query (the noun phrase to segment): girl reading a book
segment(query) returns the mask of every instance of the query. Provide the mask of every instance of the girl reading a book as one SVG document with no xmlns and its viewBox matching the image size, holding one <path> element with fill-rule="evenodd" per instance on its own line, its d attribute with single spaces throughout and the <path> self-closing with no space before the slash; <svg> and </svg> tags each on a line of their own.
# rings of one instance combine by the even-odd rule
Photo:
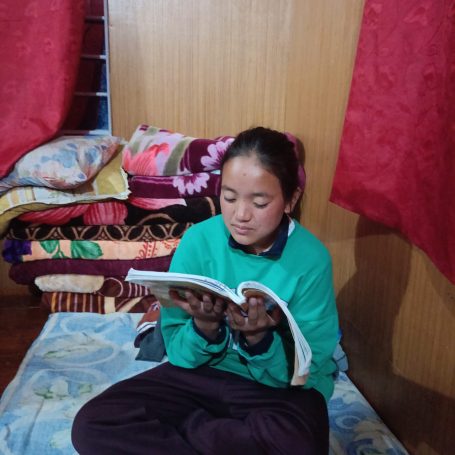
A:
<svg viewBox="0 0 455 455">
<path fill-rule="evenodd" d="M 208 276 L 223 282 L 233 289 L 242 281 L 253 280 L 262 282 L 288 303 L 288 307 L 312 350 L 312 359 L 308 375 L 294 380 L 294 347 L 285 318 L 275 311 L 268 312 L 261 297 L 249 297 L 246 312 L 235 304 L 204 294 L 170 292 L 175 307 L 161 308 L 161 326 L 169 361 L 113 386 L 84 406 L 76 417 L 73 429 L 73 443 L 80 454 L 204 454 L 208 455 L 263 454 L 328 454 L 328 420 L 326 403 L 333 392 L 333 377 L 336 367 L 332 357 L 337 341 L 338 321 L 333 289 L 331 258 L 322 243 L 290 216 L 300 195 L 298 169 L 299 164 L 294 147 L 285 134 L 260 127 L 241 132 L 223 156 L 220 203 L 222 214 L 192 226 L 184 235 L 172 261 L 170 271 Z"/>
</svg>

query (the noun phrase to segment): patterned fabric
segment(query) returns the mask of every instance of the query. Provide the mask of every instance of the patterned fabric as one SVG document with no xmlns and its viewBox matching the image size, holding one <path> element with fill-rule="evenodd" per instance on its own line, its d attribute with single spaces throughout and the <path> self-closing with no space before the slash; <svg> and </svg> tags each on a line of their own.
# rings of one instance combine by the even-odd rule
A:
<svg viewBox="0 0 455 455">
<path fill-rule="evenodd" d="M 92 241 L 84 240 L 55 240 L 33 241 L 10 240 L 5 239 L 2 255 L 6 262 L 15 263 L 34 261 L 46 259 L 54 259 L 56 260 L 65 259 L 107 260 L 118 259 L 126 260 L 131 259 L 145 259 L 165 256 L 173 254 L 181 239 L 174 239 L 145 242 L 128 242 L 107 240 Z"/>
<path fill-rule="evenodd" d="M 102 169 L 94 179 L 74 189 L 63 191 L 41 187 L 23 187 L 13 188 L 0 197 L 0 236 L 5 232 L 10 221 L 21 214 L 30 211 L 39 211 L 48 209 L 52 207 L 60 206 L 78 202 L 89 202 L 102 200 L 112 198 L 121 200 L 127 198 L 129 193 L 127 182 L 126 174 L 121 168 L 121 157 L 120 150 L 118 150 L 115 157 Z"/>
<path fill-rule="evenodd" d="M 6 239 L 27 240 L 101 240 L 124 241 L 140 241 L 149 242 L 155 240 L 179 239 L 187 229 L 193 224 L 192 222 L 172 223 L 159 223 L 148 225 L 111 225 L 89 226 L 52 226 L 43 224 L 35 227 L 23 227 L 23 224 L 15 220 L 11 222 L 10 228 L 6 234 Z"/>
<path fill-rule="evenodd" d="M 42 186 L 57 189 L 70 189 L 81 185 L 96 175 L 109 160 L 117 149 L 121 139 L 113 136 L 89 136 L 85 137 L 75 136 L 65 136 L 54 140 L 30 151 L 16 162 L 12 172 L 0 181 L 0 194 L 14 187 L 25 186 Z"/>
<path fill-rule="evenodd" d="M 104 282 L 104 277 L 100 275 L 87 275 L 65 274 L 54 274 L 50 275 L 45 275 L 36 278 L 34 283 L 40 292 L 49 292 L 62 291 L 69 292 L 92 293 L 96 292 L 101 288 Z"/>
<path fill-rule="evenodd" d="M 107 201 L 89 205 L 85 204 L 73 204 L 62 207 L 36 212 L 32 211 L 19 216 L 18 218 L 23 221 L 35 224 L 50 224 L 56 226 L 65 224 L 74 218 L 82 216 L 82 224 L 88 226 L 92 225 L 125 224 L 125 219 L 128 213 L 127 206 L 123 203 L 116 201 Z M 185 200 L 181 198 L 177 199 L 149 198 L 138 198 L 130 195 L 128 201 L 131 205 L 146 209 L 150 211 L 154 211 L 175 205 L 186 205 Z"/>
<path fill-rule="evenodd" d="M 220 160 L 229 145 L 233 142 L 234 138 L 230 136 L 225 136 L 212 139 L 200 139 L 192 137 L 147 125 L 139 125 L 123 151 L 123 168 L 131 175 L 156 176 L 174 176 L 216 170 L 220 169 Z"/>
<path fill-rule="evenodd" d="M 148 313 L 155 315 L 157 320 L 159 313 L 159 304 L 154 296 L 150 295 L 141 297 L 108 297 L 98 294 L 63 292 L 44 292 L 41 297 L 41 306 L 45 309 L 52 313 L 59 312 L 87 312 L 105 314 L 117 312 Z"/>
<path fill-rule="evenodd" d="M 168 271 L 171 260 L 173 255 L 166 256 L 148 259 L 126 260 L 109 260 L 97 261 L 81 259 L 58 259 L 60 260 L 48 259 L 14 264 L 10 267 L 9 276 L 15 283 L 29 285 L 34 283 L 35 278 L 39 276 L 60 273 L 99 275 L 110 276 L 118 276 L 125 277 L 131 267 L 140 270 Z"/>
<path fill-rule="evenodd" d="M 66 224 L 71 219 L 81 216 L 84 225 L 91 226 L 89 225 L 112 224 L 124 224 L 127 211 L 123 203 L 118 201 L 102 201 L 91 204 L 72 204 L 37 212 L 30 211 L 19 216 L 17 219 L 29 223 L 41 225 L 40 224 L 57 226 Z"/>
<path fill-rule="evenodd" d="M 53 313 L 26 356 L 15 378 L 4 392 L 0 402 L 0 453 L 28 455 L 75 455 L 70 437 L 73 418 L 82 405 L 114 383 L 154 367 L 159 363 L 134 360 L 139 350 L 132 346 L 140 314 L 123 314 L 119 313 L 104 315 L 85 313 Z M 406 455 L 407 452 L 378 416 L 358 390 L 343 372 L 335 382 L 335 391 L 328 404 L 330 429 L 330 455 L 360 455 L 371 454 Z"/>
<path fill-rule="evenodd" d="M 86 293 L 95 293 L 105 297 L 126 297 L 130 298 L 148 296 L 150 292 L 147 287 L 126 281 L 121 277 L 106 277 L 99 275 L 54 274 L 36 277 L 35 284 L 40 291 L 45 292 L 63 292 Z"/>
<path fill-rule="evenodd" d="M 128 201 L 120 201 L 73 205 L 57 209 L 50 209 L 45 212 L 29 213 L 11 221 L 12 230 L 18 227 L 23 228 L 46 222 L 53 225 L 80 226 L 86 227 L 90 225 L 106 225 L 106 216 L 114 211 L 116 215 L 111 215 L 110 220 L 115 224 L 122 224 L 130 226 L 134 226 L 176 223 L 197 223 L 217 214 L 221 213 L 219 201 L 219 197 L 201 197 L 182 199 L 177 203 L 163 204 L 172 200 L 145 198 L 135 198 L 130 196 Z M 157 201 L 162 201 L 158 205 Z"/>
<path fill-rule="evenodd" d="M 213 171 L 219 171 L 221 167 L 221 159 L 234 138 L 230 136 L 221 136 L 214 139 L 207 139 L 195 138 L 178 133 L 148 125 L 139 125 L 124 149 L 122 166 L 129 174 L 135 176 L 166 176 L 193 175 Z M 300 141 L 290 133 L 285 132 L 286 136 L 294 145 L 296 155 L 302 159 L 303 147 Z M 299 175 L 300 189 L 304 190 L 306 178 L 304 168 L 299 165 Z M 198 181 L 197 185 L 202 184 Z"/>
<path fill-rule="evenodd" d="M 78 68 L 84 28 L 84 0 L 63 0 L 48 2 L 38 2 L 34 0 L 1 0 L 0 7 L 2 42 L 0 49 L 0 60 L 2 67 L 0 74 L 0 138 L 0 178 L 6 176 L 11 170 L 15 162 L 30 150 L 49 140 L 57 133 L 65 119 L 71 104 Z"/>
<path fill-rule="evenodd" d="M 186 197 L 213 196 L 219 194 L 219 188 L 221 177 L 219 173 L 209 172 L 202 172 L 185 175 L 171 176 L 134 176 L 129 179 L 129 187 L 133 195 L 139 197 Z"/>
<path fill-rule="evenodd" d="M 135 283 L 127 282 L 122 278 L 118 277 L 106 277 L 101 287 L 98 292 L 100 294 L 109 297 L 135 297 L 149 295 L 150 293 L 149 289 L 146 287 Z"/>
</svg>

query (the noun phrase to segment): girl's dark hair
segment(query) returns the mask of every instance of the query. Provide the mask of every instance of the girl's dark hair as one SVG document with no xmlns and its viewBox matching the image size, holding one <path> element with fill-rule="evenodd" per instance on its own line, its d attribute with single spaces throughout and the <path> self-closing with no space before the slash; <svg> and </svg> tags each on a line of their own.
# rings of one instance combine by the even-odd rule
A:
<svg viewBox="0 0 455 455">
<path fill-rule="evenodd" d="M 298 168 L 299 164 L 293 144 L 285 134 L 274 130 L 262 127 L 255 127 L 239 133 L 224 155 L 221 161 L 221 169 L 230 160 L 236 157 L 243 156 L 250 156 L 254 154 L 265 169 L 277 177 L 280 183 L 285 201 L 290 201 L 295 191 L 299 187 Z"/>
</svg>

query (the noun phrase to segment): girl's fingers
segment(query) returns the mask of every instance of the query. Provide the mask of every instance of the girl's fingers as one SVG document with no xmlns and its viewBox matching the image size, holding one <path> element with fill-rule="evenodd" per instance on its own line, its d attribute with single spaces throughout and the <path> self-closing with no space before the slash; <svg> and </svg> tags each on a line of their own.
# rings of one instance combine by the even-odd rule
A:
<svg viewBox="0 0 455 455">
<path fill-rule="evenodd" d="M 215 303 L 213 306 L 213 310 L 215 314 L 220 315 L 223 313 L 226 307 L 226 305 L 223 299 L 221 298 L 216 298 Z"/>
<path fill-rule="evenodd" d="M 238 306 L 234 304 L 230 304 L 227 309 L 226 313 L 227 313 L 228 317 L 231 327 L 236 328 L 242 327 L 245 325 L 246 321 L 245 317 L 240 313 L 240 310 Z"/>
<path fill-rule="evenodd" d="M 177 291 L 171 290 L 170 289 L 169 294 L 170 298 L 172 299 L 175 305 L 176 305 L 185 311 L 189 313 L 191 312 L 190 306 L 187 301 L 187 300 L 182 299 L 180 295 Z"/>
<path fill-rule="evenodd" d="M 202 305 L 200 299 L 195 296 L 191 291 L 185 291 L 185 296 L 190 307 L 192 311 L 196 313 L 201 311 Z"/>
<path fill-rule="evenodd" d="M 174 290 L 170 290 L 169 295 L 175 304 L 194 318 L 205 321 L 220 321 L 224 316 L 224 312 L 226 305 L 223 299 L 218 298 L 214 301 L 211 295 L 205 294 L 201 297 L 199 297 L 189 290 L 185 290 L 183 299 L 180 293 Z"/>
<path fill-rule="evenodd" d="M 253 326 L 257 324 L 259 316 L 260 308 L 259 304 L 258 303 L 258 299 L 254 297 L 253 297 L 249 299 L 248 306 L 248 323 Z"/>
<path fill-rule="evenodd" d="M 247 318 L 249 327 L 253 329 L 257 327 L 265 327 L 269 326 L 269 317 L 266 311 L 264 302 L 262 298 L 251 297 L 248 302 L 248 314 Z"/>
<path fill-rule="evenodd" d="M 180 297 L 177 291 L 173 290 L 170 290 L 169 293 L 170 298 L 175 302 L 180 300 Z"/>
<path fill-rule="evenodd" d="M 213 305 L 211 297 L 207 294 L 204 294 L 202 297 L 202 301 L 200 304 L 201 308 L 204 312 L 209 313 L 213 311 L 214 309 L 214 305 Z"/>
<path fill-rule="evenodd" d="M 233 328 L 235 328 L 235 322 L 233 313 L 231 305 L 228 305 L 227 309 L 226 310 L 226 314 L 228 321 L 229 325 Z"/>
<path fill-rule="evenodd" d="M 265 305 L 262 298 L 251 297 L 248 302 L 248 311 L 246 315 L 242 313 L 237 305 L 233 304 L 229 304 L 226 313 L 231 327 L 236 330 L 250 331 L 261 330 L 274 326 L 278 323 L 266 312 Z"/>
</svg>

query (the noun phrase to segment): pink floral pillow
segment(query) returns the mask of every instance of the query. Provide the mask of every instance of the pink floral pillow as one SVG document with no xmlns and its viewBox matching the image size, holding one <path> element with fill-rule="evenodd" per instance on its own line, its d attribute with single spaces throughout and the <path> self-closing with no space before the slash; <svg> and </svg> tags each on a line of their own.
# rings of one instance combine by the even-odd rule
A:
<svg viewBox="0 0 455 455">
<path fill-rule="evenodd" d="M 228 147 L 235 139 L 231 136 L 223 136 L 212 139 L 195 138 L 178 133 L 148 125 L 140 125 L 136 130 L 123 151 L 123 168 L 129 175 L 158 176 L 186 175 L 201 172 L 220 170 L 220 160 Z"/>
</svg>

